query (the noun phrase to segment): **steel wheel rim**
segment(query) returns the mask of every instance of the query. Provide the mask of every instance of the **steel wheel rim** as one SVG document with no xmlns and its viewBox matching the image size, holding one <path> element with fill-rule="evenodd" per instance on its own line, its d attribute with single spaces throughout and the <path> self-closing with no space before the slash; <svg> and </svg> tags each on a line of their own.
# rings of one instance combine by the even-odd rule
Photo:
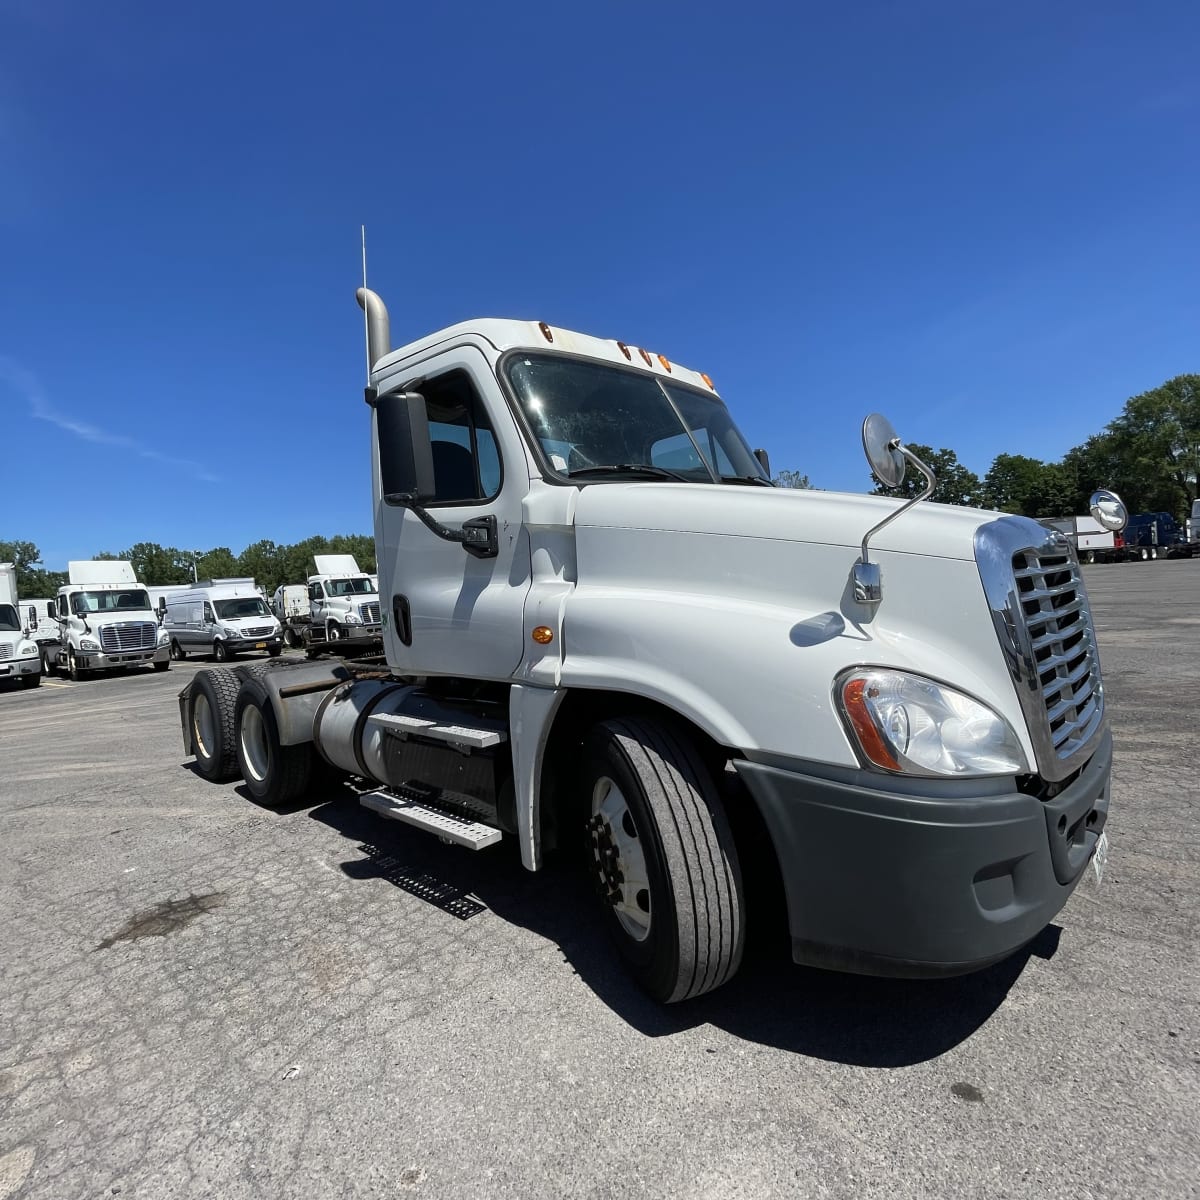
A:
<svg viewBox="0 0 1200 1200">
<path fill-rule="evenodd" d="M 193 733 L 196 743 L 205 758 L 213 758 L 213 748 L 215 744 L 215 724 L 211 707 L 207 698 L 203 692 L 198 692 L 193 709 Z"/>
<path fill-rule="evenodd" d="M 269 765 L 269 751 L 264 720 L 258 707 L 253 704 L 247 704 L 242 713 L 239 736 L 246 770 L 259 784 L 265 780 Z"/>
<path fill-rule="evenodd" d="M 596 781 L 591 801 L 592 816 L 597 825 L 597 838 L 593 846 L 596 867 L 614 913 L 623 930 L 636 942 L 643 942 L 649 937 L 652 919 L 651 893 L 645 854 L 636 822 L 618 783 L 604 775 Z M 604 861 L 601 854 L 611 849 L 616 851 Z"/>
</svg>

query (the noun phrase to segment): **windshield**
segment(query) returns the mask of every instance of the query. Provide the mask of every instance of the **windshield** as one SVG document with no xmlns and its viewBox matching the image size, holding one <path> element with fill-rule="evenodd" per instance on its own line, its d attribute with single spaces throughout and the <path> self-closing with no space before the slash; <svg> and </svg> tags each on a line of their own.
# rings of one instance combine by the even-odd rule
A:
<svg viewBox="0 0 1200 1200">
<path fill-rule="evenodd" d="M 22 629 L 16 607 L 6 603 L 0 605 L 0 632 L 18 632 Z"/>
<path fill-rule="evenodd" d="M 329 580 L 326 583 L 327 594 L 333 597 L 370 594 L 374 594 L 376 589 L 369 577 L 356 577 L 358 578 Z"/>
<path fill-rule="evenodd" d="M 125 590 L 83 591 L 71 595 L 71 610 L 77 614 L 121 612 L 133 612 L 152 609 L 148 594 L 144 589 L 129 589 Z"/>
<path fill-rule="evenodd" d="M 233 599 L 215 601 L 214 605 L 217 616 L 222 619 L 232 619 L 250 617 L 266 616 L 270 615 L 267 605 L 260 597 L 246 597 Z"/>
<path fill-rule="evenodd" d="M 507 373 L 516 395 L 550 465 L 561 474 L 596 478 L 621 474 L 705 482 L 724 481 L 769 484 L 769 480 L 720 399 L 646 374 L 558 356 L 520 355 L 510 360 Z"/>
</svg>

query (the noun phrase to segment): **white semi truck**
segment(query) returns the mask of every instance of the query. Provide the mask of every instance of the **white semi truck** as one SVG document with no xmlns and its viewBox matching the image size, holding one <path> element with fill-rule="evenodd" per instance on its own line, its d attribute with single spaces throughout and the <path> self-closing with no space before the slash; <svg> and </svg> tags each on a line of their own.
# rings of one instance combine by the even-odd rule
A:
<svg viewBox="0 0 1200 1200">
<path fill-rule="evenodd" d="M 381 648 L 382 618 L 377 578 L 361 571 L 353 555 L 343 554 L 314 554 L 315 573 L 309 576 L 306 587 L 286 585 L 277 588 L 271 599 L 272 610 L 284 628 L 285 643 L 289 646 L 303 646 L 312 653 L 323 648 L 357 652 Z"/>
<path fill-rule="evenodd" d="M 170 666 L 168 634 L 160 629 L 147 588 L 137 581 L 131 562 L 118 560 L 74 560 L 68 563 L 68 584 L 58 590 L 55 604 L 59 631 L 58 643 L 44 643 L 42 653 L 48 669 L 65 670 L 72 680 L 80 680 L 85 673 L 151 664 L 156 671 L 166 671 Z"/>
<path fill-rule="evenodd" d="M 12 680 L 27 688 L 34 688 L 40 685 L 42 672 L 41 651 L 31 633 L 27 614 L 23 614 L 18 602 L 15 565 L 11 563 L 0 563 L 0 682 Z"/>
<path fill-rule="evenodd" d="M 528 870 L 539 871 L 551 850 L 582 845 L 601 898 L 597 910 L 630 972 L 654 998 L 676 1002 L 718 987 L 739 968 L 747 918 L 743 830 L 765 828 L 782 881 L 795 961 L 861 973 L 926 977 L 968 972 L 1014 953 L 1055 917 L 1092 861 L 1103 864 L 1112 750 L 1094 631 L 1078 561 L 1064 535 L 1024 518 L 913 501 L 773 488 L 761 452 L 751 452 L 708 377 L 638 347 L 519 320 L 465 322 L 392 351 L 383 301 L 361 289 L 368 326 L 371 475 L 387 667 L 303 662 L 200 671 L 178 697 L 184 745 L 208 779 L 241 778 L 258 802 L 277 806 L 303 793 L 318 758 L 343 772 L 361 802 L 378 813 L 475 849 L 512 837 Z M 868 418 L 862 435 L 874 473 L 894 487 L 914 458 L 881 418 Z"/>
</svg>

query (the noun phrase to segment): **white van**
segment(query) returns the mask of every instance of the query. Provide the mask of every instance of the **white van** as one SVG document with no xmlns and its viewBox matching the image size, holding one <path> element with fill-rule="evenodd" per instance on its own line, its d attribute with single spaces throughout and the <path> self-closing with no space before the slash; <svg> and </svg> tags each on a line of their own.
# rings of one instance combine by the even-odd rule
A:
<svg viewBox="0 0 1200 1200">
<path fill-rule="evenodd" d="M 184 659 L 189 652 L 213 655 L 217 661 L 226 661 L 240 653 L 265 650 L 271 658 L 278 656 L 282 648 L 281 626 L 252 581 L 229 584 L 215 584 L 197 587 L 167 597 L 162 627 L 169 637 L 172 659 Z"/>
</svg>

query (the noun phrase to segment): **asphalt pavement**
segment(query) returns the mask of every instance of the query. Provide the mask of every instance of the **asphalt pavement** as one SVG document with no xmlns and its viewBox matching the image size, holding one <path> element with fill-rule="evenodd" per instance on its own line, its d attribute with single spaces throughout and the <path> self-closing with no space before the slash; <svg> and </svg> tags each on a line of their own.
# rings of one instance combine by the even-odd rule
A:
<svg viewBox="0 0 1200 1200">
<path fill-rule="evenodd" d="M 530 876 L 511 842 L 474 854 L 373 816 L 333 785 L 283 813 L 258 808 L 239 784 L 207 784 L 183 757 L 175 695 L 199 665 L 0 693 L 0 1200 L 375 1197 L 1180 1197 L 1200 1194 L 1200 839 L 1196 747 L 1200 692 L 1200 561 L 1088 567 L 1116 748 L 1108 869 L 1100 886 L 1088 878 L 1053 924 L 1024 952 L 988 971 L 956 980 L 912 983 L 841 976 L 792 966 L 779 932 L 758 938 L 734 983 L 689 1005 L 663 1009 L 643 998 L 616 966 L 592 913 L 592 894 L 566 866 Z"/>
</svg>

